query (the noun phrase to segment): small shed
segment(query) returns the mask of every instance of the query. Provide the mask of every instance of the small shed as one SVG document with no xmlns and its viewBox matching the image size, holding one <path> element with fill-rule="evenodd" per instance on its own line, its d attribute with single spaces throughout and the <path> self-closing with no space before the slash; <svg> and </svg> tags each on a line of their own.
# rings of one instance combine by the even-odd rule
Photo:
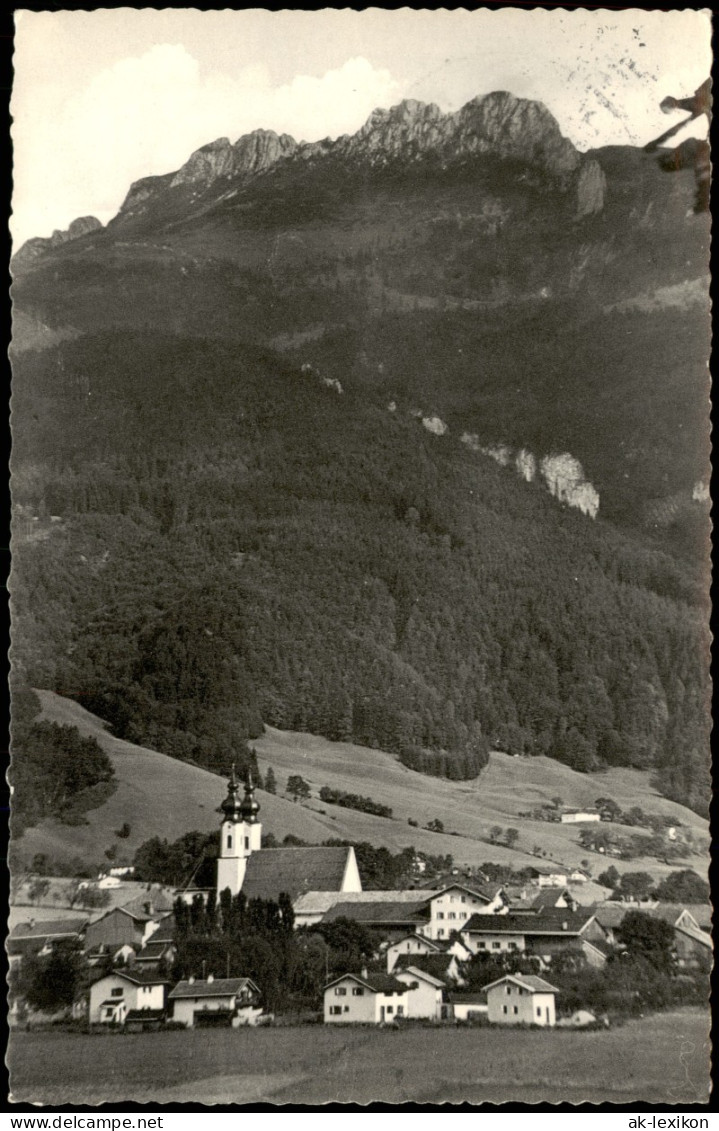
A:
<svg viewBox="0 0 719 1131">
<path fill-rule="evenodd" d="M 488 1019 L 491 1023 L 516 1025 L 521 1024 L 541 1026 L 554 1026 L 556 1022 L 555 995 L 558 989 L 536 975 L 508 974 L 484 987 L 484 991 L 487 995 Z"/>
</svg>

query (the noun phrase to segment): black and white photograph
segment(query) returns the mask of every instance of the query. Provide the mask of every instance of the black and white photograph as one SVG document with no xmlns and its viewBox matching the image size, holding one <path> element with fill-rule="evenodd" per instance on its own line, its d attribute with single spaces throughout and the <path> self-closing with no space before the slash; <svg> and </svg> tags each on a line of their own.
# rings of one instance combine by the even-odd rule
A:
<svg viewBox="0 0 719 1131">
<path fill-rule="evenodd" d="M 488 9 L 21 9 L 14 12 L 11 241 L 10 900 L 7 936 L 10 1105 L 297 1105 L 660 1105 L 668 1110 L 710 1104 L 710 885 L 710 230 L 711 14 L 708 10 L 504 7 Z"/>
</svg>

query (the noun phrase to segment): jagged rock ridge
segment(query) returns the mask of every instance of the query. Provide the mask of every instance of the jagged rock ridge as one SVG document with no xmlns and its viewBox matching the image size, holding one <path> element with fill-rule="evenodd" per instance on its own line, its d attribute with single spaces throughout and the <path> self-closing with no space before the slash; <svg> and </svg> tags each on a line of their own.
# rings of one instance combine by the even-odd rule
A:
<svg viewBox="0 0 719 1131">
<path fill-rule="evenodd" d="M 578 217 L 602 210 L 606 180 L 597 162 L 580 154 L 569 140 L 563 137 L 555 119 L 541 103 L 516 98 L 507 92 L 496 92 L 473 99 L 456 112 L 444 114 L 436 104 L 408 99 L 389 109 L 376 109 L 356 134 L 309 143 L 298 143 L 288 135 L 260 129 L 239 138 L 233 145 L 225 136 L 196 150 L 178 172 L 142 179 L 132 185 L 115 221 L 121 223 L 141 215 L 150 202 L 156 202 L 169 190 L 189 187 L 203 193 L 220 181 L 242 186 L 286 160 L 312 161 L 330 158 L 378 166 L 433 157 L 445 168 L 457 161 L 484 154 L 520 162 L 554 179 L 561 189 L 575 191 Z"/>
</svg>

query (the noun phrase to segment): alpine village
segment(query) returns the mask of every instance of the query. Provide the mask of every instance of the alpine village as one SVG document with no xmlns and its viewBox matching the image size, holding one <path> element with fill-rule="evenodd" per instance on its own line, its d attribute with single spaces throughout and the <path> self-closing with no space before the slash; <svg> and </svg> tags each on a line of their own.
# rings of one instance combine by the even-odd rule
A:
<svg viewBox="0 0 719 1131">
<path fill-rule="evenodd" d="M 510 1048 L 617 1048 L 628 1065 L 683 1019 L 703 1032 L 712 956 L 707 829 L 709 697 L 707 585 L 707 211 L 695 202 L 694 144 L 672 161 L 625 144 L 579 153 L 544 106 L 495 91 L 450 114 L 412 100 L 375 112 L 355 136 L 304 144 L 265 130 L 204 145 L 179 171 L 133 183 L 119 212 L 105 227 L 92 218 L 20 248 L 14 259 L 13 417 L 21 420 L 13 449 L 12 882 L 9 934 L 11 1061 L 18 1096 L 57 1032 L 58 1078 L 78 1074 L 90 1094 L 96 1050 L 106 1046 L 109 1082 L 131 1056 L 138 1080 L 163 1042 L 192 1043 L 192 1030 L 224 1029 L 245 1051 L 298 1029 L 332 1062 L 340 1031 L 351 1050 L 422 1038 L 424 1072 L 463 1033 L 484 1042 L 487 1073 L 499 1081 Z M 174 1088 L 182 1088 L 182 1052 L 173 1053 Z"/>
</svg>

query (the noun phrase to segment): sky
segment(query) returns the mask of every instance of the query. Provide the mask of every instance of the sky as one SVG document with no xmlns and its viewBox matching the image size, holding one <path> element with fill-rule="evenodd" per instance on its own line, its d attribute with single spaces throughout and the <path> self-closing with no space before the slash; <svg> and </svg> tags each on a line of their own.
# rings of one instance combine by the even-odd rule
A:
<svg viewBox="0 0 719 1131">
<path fill-rule="evenodd" d="M 387 107 L 407 97 L 437 103 L 444 112 L 454 111 L 474 96 L 500 90 L 545 103 L 565 134 L 581 150 L 607 144 L 644 144 L 681 118 L 664 116 L 658 105 L 666 95 L 687 96 L 709 75 L 711 63 L 709 11 L 524 10 L 510 7 L 491 10 L 341 10 L 272 12 L 261 9 L 207 12 L 190 9 L 100 9 L 92 11 L 16 12 L 13 100 L 14 191 L 11 230 L 15 248 L 31 236 L 48 236 L 78 216 L 95 215 L 104 223 L 117 212 L 133 180 L 178 169 L 196 148 L 223 135 L 232 141 L 260 126 L 309 141 L 357 131 L 376 106 Z"/>
</svg>

